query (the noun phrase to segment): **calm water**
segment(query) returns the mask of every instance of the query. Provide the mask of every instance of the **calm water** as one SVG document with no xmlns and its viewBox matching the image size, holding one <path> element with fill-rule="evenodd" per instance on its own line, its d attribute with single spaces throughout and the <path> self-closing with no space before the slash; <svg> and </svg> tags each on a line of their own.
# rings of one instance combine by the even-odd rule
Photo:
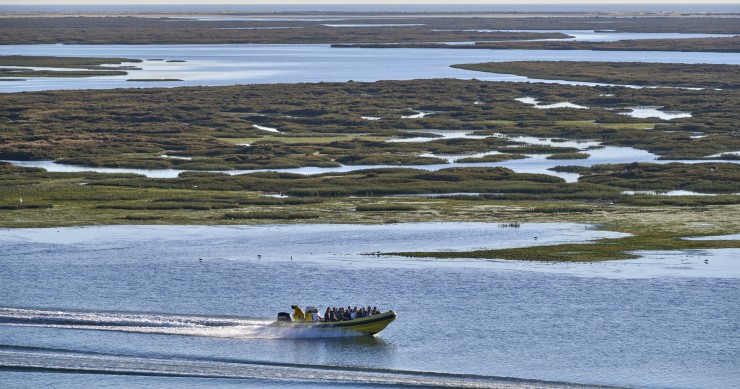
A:
<svg viewBox="0 0 740 389">
<path fill-rule="evenodd" d="M 629 52 L 546 50 L 417 49 L 390 49 L 332 48 L 328 45 L 6 45 L 1 47 L 4 55 L 38 55 L 100 57 L 118 57 L 147 60 L 139 65 L 143 70 L 130 72 L 128 76 L 98 77 L 79 79 L 45 78 L 0 82 L 0 92 L 34 91 L 56 89 L 92 89 L 145 87 L 160 87 L 273 83 L 368 81 L 442 78 L 477 79 L 495 81 L 532 81 L 526 77 L 478 72 L 449 68 L 453 64 L 499 61 L 544 60 L 599 61 L 639 61 L 644 62 L 740 64 L 740 55 L 733 53 Z M 128 82 L 132 79 L 182 79 L 177 82 Z M 547 80 L 543 82 L 592 85 L 596 84 Z M 187 62 L 150 61 L 151 59 L 182 60 Z"/>
<path fill-rule="evenodd" d="M 712 34 L 690 33 L 641 33 L 619 32 L 612 32 L 592 30 L 505 30 L 503 31 L 526 32 L 533 32 L 537 33 L 550 32 L 563 33 L 571 36 L 573 38 L 557 39 L 545 39 L 548 40 L 566 40 L 601 42 L 611 42 L 621 40 L 660 39 L 680 39 L 701 38 L 724 37 L 730 37 L 735 35 L 729 34 Z M 500 31 L 498 30 L 475 30 L 478 31 Z"/>
<path fill-rule="evenodd" d="M 38 373 L 0 372 L 0 386 L 15 387 L 32 383 L 74 387 L 99 383 L 114 386 L 146 385 L 179 388 L 205 386 L 304 387 L 304 380 L 324 386 L 431 384 L 476 387 L 558 387 L 550 384 L 523 382 L 518 379 L 553 380 L 576 383 L 663 388 L 732 388 L 740 378 L 737 301 L 740 296 L 740 249 L 649 253 L 641 260 L 587 264 L 556 264 L 495 261 L 409 259 L 358 255 L 367 251 L 411 249 L 458 250 L 489 247 L 513 247 L 531 244 L 536 235 L 543 245 L 617 235 L 576 224 L 525 224 L 517 229 L 482 223 L 419 223 L 381 226 L 319 225 L 236 227 L 125 226 L 0 230 L 3 271 L 0 275 L 0 365 L 34 367 Z M 398 312 L 400 318 L 375 338 L 340 337 L 319 339 L 315 333 L 277 332 L 266 327 L 276 312 L 294 304 L 371 304 Z M 104 373 L 123 372 L 129 375 L 113 376 L 48 373 L 50 367 L 74 372 L 84 367 Z M 167 378 L 185 372 L 210 378 Z M 142 371 L 155 375 L 140 378 Z"/>
</svg>

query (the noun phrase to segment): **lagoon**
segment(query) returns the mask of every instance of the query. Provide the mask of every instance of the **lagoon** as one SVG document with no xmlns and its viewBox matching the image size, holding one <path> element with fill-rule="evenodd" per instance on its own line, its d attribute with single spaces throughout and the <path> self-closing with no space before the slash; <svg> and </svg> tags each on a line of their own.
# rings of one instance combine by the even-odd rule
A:
<svg viewBox="0 0 740 389">
<path fill-rule="evenodd" d="M 116 76 L 81 78 L 36 78 L 20 82 L 0 83 L 0 92 L 40 91 L 45 90 L 172 87 L 181 86 L 254 84 L 273 83 L 371 81 L 441 78 L 477 79 L 491 81 L 530 81 L 585 85 L 599 85 L 594 83 L 553 80 L 536 80 L 520 76 L 486 73 L 450 68 L 453 64 L 501 61 L 548 60 L 587 61 L 630 61 L 676 63 L 740 64 L 740 55 L 735 53 L 634 52 L 558 50 L 412 49 L 408 48 L 380 49 L 356 48 L 335 48 L 322 44 L 226 44 L 222 45 L 6 45 L 1 47 L 4 55 L 37 55 L 93 57 L 120 57 L 145 60 L 135 65 L 143 69 L 131 72 L 125 76 Z M 132 78 L 141 79 L 181 79 L 181 82 L 125 81 Z M 158 59 L 183 60 L 187 62 L 166 62 Z"/>
<path fill-rule="evenodd" d="M 436 380 L 442 384 L 552 388 L 566 384 L 520 381 L 524 379 L 554 380 L 569 383 L 635 386 L 654 388 L 732 387 L 736 382 L 739 346 L 736 336 L 736 299 L 740 290 L 739 249 L 646 252 L 643 259 L 615 262 L 562 264 L 488 260 L 437 260 L 368 256 L 360 253 L 426 247 L 437 251 L 529 245 L 537 235 L 540 245 L 621 235 L 570 223 L 524 223 L 517 229 L 488 223 L 416 223 L 378 225 L 152 226 L 115 226 L 0 230 L 0 250 L 8 255 L 0 276 L 0 359 L 6 365 L 97 369 L 104 374 L 127 368 L 126 386 L 136 382 L 158 383 L 156 376 L 174 365 L 209 377 L 168 380 L 167 387 L 221 386 L 225 377 L 242 376 L 255 386 L 303 387 L 306 380 L 334 388 L 366 384 L 398 387 Z M 315 339 L 316 334 L 276 333 L 265 328 L 277 312 L 293 304 L 370 304 L 397 311 L 400 318 L 376 338 Z M 33 374 L 5 375 L 2 379 L 11 386 L 43 379 Z M 44 369 L 47 379 L 86 380 L 78 375 L 62 375 Z M 155 377 L 136 377 L 149 370 Z"/>
</svg>

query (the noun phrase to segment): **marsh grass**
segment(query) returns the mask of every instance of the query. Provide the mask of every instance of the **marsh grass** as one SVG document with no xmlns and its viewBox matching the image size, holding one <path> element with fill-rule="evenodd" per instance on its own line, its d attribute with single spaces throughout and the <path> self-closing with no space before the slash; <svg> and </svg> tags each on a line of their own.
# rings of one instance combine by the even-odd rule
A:
<svg viewBox="0 0 740 389">
<path fill-rule="evenodd" d="M 574 153 L 558 153 L 550 155 L 545 159 L 558 160 L 582 159 L 586 159 L 590 157 L 591 156 L 587 153 L 576 152 Z"/>
<path fill-rule="evenodd" d="M 520 159 L 524 159 L 528 158 L 526 155 L 513 153 L 504 153 L 500 154 L 496 154 L 488 155 L 480 157 L 470 157 L 460 158 L 455 161 L 461 163 L 472 163 L 495 162 L 501 162 L 511 160 Z"/>
<path fill-rule="evenodd" d="M 227 213 L 222 216 L 223 219 L 237 220 L 254 219 L 283 220 L 314 219 L 318 217 L 318 213 L 308 212 L 274 211 L 276 212 L 264 211 L 253 211 L 251 212 L 233 212 Z"/>
<path fill-rule="evenodd" d="M 64 163 L 98 167 L 165 168 L 188 170 L 213 170 L 297 168 L 306 166 L 329 167 L 344 164 L 390 164 L 399 165 L 441 163 L 445 160 L 421 157 L 426 154 L 449 155 L 494 152 L 521 154 L 563 154 L 580 152 L 575 148 L 523 144 L 497 134 L 598 141 L 608 145 L 635 147 L 658 154 L 661 158 L 704 159 L 708 155 L 740 151 L 740 141 L 734 134 L 740 102 L 737 90 L 681 91 L 680 96 L 660 89 L 638 89 L 516 83 L 488 83 L 472 80 L 414 80 L 367 83 L 336 83 L 167 88 L 150 88 L 144 93 L 139 90 L 56 91 L 0 95 L 0 158 L 24 160 L 52 159 Z M 633 119 L 606 108 L 625 108 L 639 105 L 664 106 L 669 109 L 690 111 L 695 116 L 663 123 L 658 119 Z M 588 110 L 543 110 L 530 107 L 513 100 L 523 96 L 534 96 L 545 102 L 571 101 L 593 108 Z M 483 139 L 443 139 L 424 131 L 457 130 L 491 137 Z M 400 119 L 400 114 L 407 106 L 436 113 L 420 119 Z M 392 138 L 423 137 L 429 135 L 429 142 L 386 142 Z M 278 128 L 285 133 L 276 135 L 257 130 L 254 124 Z M 376 115 L 385 119 L 372 121 L 359 118 L 363 115 Z M 162 158 L 162 154 L 192 159 Z M 706 134 L 705 138 L 691 138 L 696 133 Z M 655 130 L 644 130 L 659 123 Z"/>
<path fill-rule="evenodd" d="M 138 59 L 116 58 L 97 58 L 38 56 L 0 56 L 0 77 L 69 77 L 74 78 L 85 77 L 108 76 L 125 75 L 129 73 L 125 70 L 138 70 L 139 68 L 128 66 L 102 66 L 105 65 L 119 65 L 124 62 L 128 62 L 137 63 L 142 61 Z M 77 69 L 75 70 L 34 70 L 33 67 L 43 67 L 65 69 Z M 1 66 L 13 66 L 21 68 L 4 68 Z"/>
<path fill-rule="evenodd" d="M 356 205 L 358 206 L 354 209 L 359 212 L 408 212 L 420 210 L 417 206 L 406 204 L 379 203 L 376 204 L 366 204 Z"/>
<path fill-rule="evenodd" d="M 740 68 L 735 65 L 693 64 L 668 64 L 633 62 L 587 62 L 565 61 L 519 61 L 517 62 L 493 62 L 478 64 L 453 65 L 453 67 L 470 70 L 497 73 L 514 74 L 532 78 L 580 81 L 628 85 L 641 85 L 737 89 L 740 85 Z M 661 50 L 670 50 L 671 46 L 676 45 L 687 48 L 680 51 L 704 51 L 707 47 L 696 47 L 692 50 L 686 47 L 692 43 L 707 44 L 715 43 L 717 52 L 723 46 L 728 51 L 738 51 L 740 46 L 740 36 L 731 38 L 683 39 L 665 43 Z M 638 49 L 640 44 L 650 44 L 658 42 L 657 40 L 642 40 L 638 41 L 600 42 L 602 43 L 570 42 L 575 50 L 580 46 L 592 46 L 596 49 L 606 47 L 629 44 L 632 50 Z M 542 43 L 546 45 L 563 45 L 560 43 Z"/>
<path fill-rule="evenodd" d="M 185 20 L 163 16 L 155 18 L 131 16 L 123 17 L 113 17 L 89 15 L 85 17 L 63 17 L 45 14 L 44 17 L 5 17 L 0 27 L 0 44 L 149 44 L 211 44 L 278 43 L 289 44 L 306 43 L 365 42 L 396 42 L 400 40 L 405 42 L 450 41 L 455 42 L 494 39 L 514 40 L 529 39 L 564 38 L 569 36 L 561 33 L 513 32 L 478 32 L 456 18 L 433 18 L 404 16 L 404 22 L 413 25 L 398 27 L 372 28 L 355 27 L 335 28 L 312 21 L 218 20 L 207 21 Z M 356 23 L 399 23 L 393 16 L 379 14 L 367 19 L 355 19 Z M 285 27 L 265 31 L 263 27 Z M 269 19 L 274 18 L 275 14 L 261 15 Z M 309 18 L 314 17 L 314 13 L 307 13 Z"/>
<path fill-rule="evenodd" d="M 482 250 L 463 252 L 419 252 L 387 253 L 387 255 L 399 255 L 411 257 L 452 258 L 504 259 L 526 261 L 575 262 L 587 262 L 632 259 L 640 257 L 634 251 L 651 250 L 684 250 L 695 249 L 740 248 L 740 241 L 734 240 L 699 241 L 681 239 L 681 237 L 669 236 L 641 235 L 614 239 L 602 239 L 593 243 L 575 244 L 564 244 L 549 246 L 539 246 L 494 250 Z"/>
<path fill-rule="evenodd" d="M 53 204 L 39 204 L 20 203 L 16 204 L 0 204 L 0 210 L 15 210 L 36 209 L 53 208 Z"/>
</svg>

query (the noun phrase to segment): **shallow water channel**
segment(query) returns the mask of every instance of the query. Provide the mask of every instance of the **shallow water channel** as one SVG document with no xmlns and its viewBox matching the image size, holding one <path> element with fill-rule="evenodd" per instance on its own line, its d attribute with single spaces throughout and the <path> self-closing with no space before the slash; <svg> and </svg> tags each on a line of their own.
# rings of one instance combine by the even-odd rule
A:
<svg viewBox="0 0 740 389">
<path fill-rule="evenodd" d="M 306 380 L 320 386 L 386 385 L 390 387 L 430 384 L 464 387 L 562 387 L 552 383 L 532 383 L 521 379 L 555 380 L 560 382 L 661 388 L 732 387 L 737 381 L 737 320 L 736 303 L 740 290 L 740 267 L 734 259 L 739 250 L 709 250 L 649 253 L 641 260 L 600 263 L 562 264 L 472 260 L 437 260 L 368 256 L 360 253 L 405 249 L 462 250 L 580 241 L 619 234 L 570 223 L 522 224 L 518 229 L 483 223 L 418 223 L 383 225 L 159 226 L 122 226 L 0 230 L 0 250 L 5 253 L 0 278 L 0 364 L 35 369 L 38 373 L 2 373 L 6 384 L 67 382 L 72 386 L 112 382 L 121 385 L 162 385 L 175 388 L 238 384 L 224 379 L 238 377 L 261 387 L 305 387 Z M 356 338 L 334 333 L 330 339 L 313 332 L 275 331 L 266 326 L 278 312 L 296 303 L 325 305 L 369 304 L 396 311 L 400 317 L 376 338 Z M 208 377 L 162 380 L 174 370 Z M 91 369 L 107 375 L 59 374 L 57 367 L 73 373 Z M 113 379 L 112 372 L 126 373 Z"/>
<path fill-rule="evenodd" d="M 518 173 L 532 173 L 553 175 L 562 178 L 567 182 L 576 182 L 580 175 L 576 173 L 556 172 L 551 169 L 557 166 L 592 166 L 602 164 L 613 164 L 639 162 L 664 163 L 678 162 L 689 163 L 721 162 L 732 163 L 740 163 L 740 161 L 726 160 L 659 160 L 658 156 L 647 151 L 628 147 L 600 146 L 600 142 L 519 136 L 510 139 L 518 142 L 537 145 L 548 145 L 558 147 L 575 147 L 588 154 L 588 158 L 563 160 L 547 159 L 550 154 L 527 154 L 527 158 L 496 162 L 481 162 L 467 163 L 457 162 L 459 158 L 478 157 L 498 153 L 495 152 L 449 155 L 425 153 L 421 156 L 444 158 L 448 163 L 425 165 L 345 165 L 337 167 L 309 167 L 278 169 L 234 170 L 223 170 L 218 172 L 233 175 L 267 171 L 272 171 L 303 174 L 340 173 L 366 169 L 389 168 L 409 168 L 433 171 L 455 167 L 490 167 L 499 166 L 508 168 Z M 155 178 L 173 178 L 188 170 L 172 169 L 147 169 L 92 167 L 57 163 L 53 161 L 28 161 L 6 160 L 18 166 L 43 168 L 50 172 L 72 172 L 91 171 L 103 173 L 133 173 Z M 487 137 L 473 134 L 468 131 L 446 130 L 419 130 L 420 133 L 437 135 L 441 138 L 462 138 L 479 139 Z M 422 136 L 389 140 L 400 142 L 427 142 L 438 138 Z"/>
</svg>

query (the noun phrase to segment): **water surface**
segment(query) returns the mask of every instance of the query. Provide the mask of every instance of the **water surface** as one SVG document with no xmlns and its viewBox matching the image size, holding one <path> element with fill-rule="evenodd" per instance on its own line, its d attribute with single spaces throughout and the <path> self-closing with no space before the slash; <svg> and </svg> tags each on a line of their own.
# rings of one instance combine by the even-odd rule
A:
<svg viewBox="0 0 740 389">
<path fill-rule="evenodd" d="M 663 163 L 707 163 L 711 162 L 720 163 L 740 163 L 740 161 L 707 159 L 703 160 L 659 160 L 658 156 L 647 151 L 628 147 L 606 146 L 595 148 L 588 146 L 591 142 L 586 141 L 579 148 L 583 149 L 589 156 L 584 159 L 566 160 L 548 159 L 549 154 L 524 154 L 528 158 L 496 162 L 482 162 L 468 163 L 456 162 L 460 158 L 490 155 L 496 152 L 450 155 L 426 153 L 422 156 L 438 157 L 446 160 L 450 163 L 422 165 L 344 165 L 337 167 L 309 167 L 277 169 L 233 170 L 212 171 L 233 175 L 270 171 L 301 174 L 343 173 L 360 170 L 386 168 L 406 168 L 433 171 L 458 167 L 503 167 L 511 169 L 518 173 L 525 173 L 546 174 L 562 178 L 567 182 L 576 182 L 581 174 L 565 172 L 558 172 L 551 170 L 558 166 L 583 166 L 587 167 L 604 164 L 623 164 L 636 162 Z M 132 173 L 154 178 L 174 178 L 189 170 L 173 169 L 148 169 L 91 167 L 80 165 L 63 164 L 52 161 L 28 161 L 4 160 L 18 166 L 42 168 L 50 172 L 82 172 L 89 171 L 103 173 Z M 419 138 L 428 140 L 431 138 Z M 561 145 L 566 146 L 567 142 Z"/>
<path fill-rule="evenodd" d="M 479 72 L 450 68 L 454 64 L 499 61 L 551 60 L 586 61 L 638 61 L 642 62 L 740 64 L 740 54 L 730 53 L 635 52 L 548 50 L 420 49 L 400 49 L 332 48 L 328 45 L 314 44 L 224 44 L 220 45 L 6 45 L 2 47 L 4 55 L 35 55 L 132 58 L 145 60 L 141 63 L 131 64 L 143 68 L 123 76 L 116 76 L 81 78 L 29 78 L 26 82 L 0 83 L 0 92 L 34 91 L 56 89 L 93 89 L 171 87 L 182 86 L 317 82 L 332 82 L 425 79 L 438 78 L 478 79 L 492 81 L 536 81 L 520 76 Z M 535 80 L 541 82 L 583 85 L 602 85 L 594 83 L 553 80 Z M 181 79 L 181 82 L 125 81 L 132 78 L 143 79 Z M 150 59 L 185 60 L 186 62 L 151 61 Z"/>
<path fill-rule="evenodd" d="M 124 386 L 145 382 L 168 387 L 217 386 L 230 376 L 247 377 L 250 385 L 298 385 L 307 380 L 337 387 L 361 383 L 398 385 L 461 380 L 457 386 L 473 386 L 476 379 L 525 387 L 539 387 L 527 382 L 506 381 L 502 377 L 655 388 L 733 387 L 738 379 L 737 298 L 740 294 L 739 250 L 694 250 L 675 252 L 645 252 L 641 260 L 600 263 L 563 264 L 455 259 L 436 260 L 365 256 L 361 252 L 415 248 L 453 250 L 575 241 L 615 235 L 578 224 L 522 224 L 518 229 L 483 223 L 416 223 L 372 226 L 329 225 L 259 226 L 123 226 L 0 230 L 3 271 L 0 275 L 0 365 L 62 367 L 76 369 L 86 366 L 110 373 L 124 368 L 128 371 Z M 325 305 L 368 304 L 397 311 L 399 318 L 376 338 L 319 338 L 309 333 L 274 333 L 265 327 L 278 312 L 295 303 Z M 42 379 L 39 375 L 1 374 L 0 381 L 11 387 Z M 210 379 L 164 378 L 172 369 L 206 374 Z M 147 370 L 161 378 L 135 378 Z M 76 375 L 64 375 L 62 382 L 76 382 Z"/>
</svg>

